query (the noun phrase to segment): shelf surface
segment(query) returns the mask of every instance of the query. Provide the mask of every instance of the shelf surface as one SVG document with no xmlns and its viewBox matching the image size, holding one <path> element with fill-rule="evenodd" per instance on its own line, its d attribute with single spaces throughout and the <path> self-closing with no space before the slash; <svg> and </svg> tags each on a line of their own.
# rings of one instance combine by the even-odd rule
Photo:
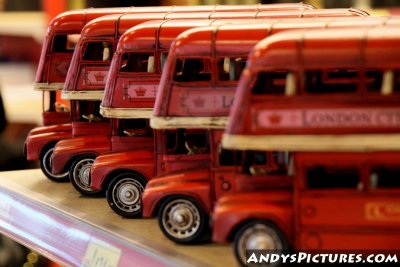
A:
<svg viewBox="0 0 400 267">
<path fill-rule="evenodd" d="M 48 257 L 53 260 L 66 266 L 214 266 L 237 266 L 230 246 L 211 244 L 184 246 L 176 244 L 166 238 L 161 232 L 156 219 L 124 219 L 110 209 L 104 198 L 97 198 L 83 197 L 68 183 L 56 183 L 49 180 L 43 175 L 39 169 L 31 170 L 0 172 L 0 232 Z"/>
</svg>

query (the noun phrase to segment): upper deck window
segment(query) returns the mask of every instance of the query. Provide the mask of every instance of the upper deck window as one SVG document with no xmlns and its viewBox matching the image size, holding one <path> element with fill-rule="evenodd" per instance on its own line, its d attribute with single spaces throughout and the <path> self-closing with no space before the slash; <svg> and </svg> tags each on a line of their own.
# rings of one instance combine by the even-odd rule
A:
<svg viewBox="0 0 400 267">
<path fill-rule="evenodd" d="M 113 47 L 111 42 L 103 42 L 97 41 L 99 42 L 86 42 L 84 45 L 82 60 L 95 61 L 110 61 L 112 57 L 113 51 Z"/>
<path fill-rule="evenodd" d="M 256 95 L 264 94 L 267 95 L 284 95 L 285 93 L 286 83 L 288 72 L 288 71 L 281 70 L 283 71 L 276 70 L 278 71 L 259 72 L 257 76 L 257 79 L 252 90 L 252 93 Z"/>
<path fill-rule="evenodd" d="M 382 88 L 383 76 L 384 75 L 382 71 L 378 70 L 367 70 L 365 73 L 365 85 L 368 92 L 373 92 L 380 93 Z"/>
<path fill-rule="evenodd" d="M 122 56 L 122 60 L 120 70 L 122 72 L 135 72 L 148 73 L 152 73 L 155 71 L 155 67 L 154 54 L 149 52 L 130 52 L 128 53 L 124 53 Z"/>
<path fill-rule="evenodd" d="M 164 67 L 168 57 L 168 52 L 160 52 L 160 59 L 161 71 L 164 71 Z"/>
<path fill-rule="evenodd" d="M 203 58 L 178 58 L 176 61 L 174 76 L 174 81 L 185 82 L 207 81 L 211 81 L 211 74 L 209 66 L 209 61 Z"/>
<path fill-rule="evenodd" d="M 329 166 L 314 166 L 307 169 L 306 174 L 307 187 L 310 189 L 358 189 L 361 183 L 359 169 L 354 167 L 349 167 L 337 166 L 333 167 Z"/>
<path fill-rule="evenodd" d="M 62 53 L 73 53 L 74 50 L 78 40 L 79 40 L 80 35 L 78 34 L 64 35 L 60 34 L 54 36 L 52 50 L 53 52 Z"/>
<path fill-rule="evenodd" d="M 320 94 L 329 93 L 347 93 L 356 92 L 358 88 L 359 80 L 359 74 L 357 71 L 349 69 L 332 69 L 328 70 L 305 71 L 305 91 L 309 93 L 316 93 Z"/>
<path fill-rule="evenodd" d="M 396 93 L 400 92 L 400 70 L 394 70 L 392 71 L 393 73 L 393 92 L 398 92 Z"/>
<path fill-rule="evenodd" d="M 381 189 L 400 188 L 400 168 L 392 166 L 393 167 L 381 166 L 375 166 L 371 168 L 370 177 L 370 188 L 373 189 Z"/>
<path fill-rule="evenodd" d="M 217 67 L 218 77 L 219 81 L 238 81 L 243 70 L 246 64 L 246 58 L 238 57 L 226 57 L 224 58 L 218 58 L 217 61 Z"/>
<path fill-rule="evenodd" d="M 394 93 L 399 93 L 400 91 L 400 70 L 386 70 L 383 75 L 382 79 L 381 92 L 384 95 L 388 95 Z"/>
</svg>

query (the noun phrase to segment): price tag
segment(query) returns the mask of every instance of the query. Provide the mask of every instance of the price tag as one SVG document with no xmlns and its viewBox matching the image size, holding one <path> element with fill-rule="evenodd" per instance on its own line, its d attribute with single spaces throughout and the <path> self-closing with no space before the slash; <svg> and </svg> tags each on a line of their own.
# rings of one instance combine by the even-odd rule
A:
<svg viewBox="0 0 400 267">
<path fill-rule="evenodd" d="M 99 240 L 92 239 L 89 244 L 86 251 L 81 267 L 117 267 L 121 254 L 121 250 L 118 248 Z"/>
</svg>

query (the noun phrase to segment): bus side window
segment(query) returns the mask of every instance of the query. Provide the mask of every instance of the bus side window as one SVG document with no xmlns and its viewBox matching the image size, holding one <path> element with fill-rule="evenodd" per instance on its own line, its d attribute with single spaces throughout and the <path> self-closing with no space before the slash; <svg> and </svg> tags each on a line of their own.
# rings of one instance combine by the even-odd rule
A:
<svg viewBox="0 0 400 267">
<path fill-rule="evenodd" d="M 395 93 L 399 93 L 400 91 L 400 70 L 393 70 L 393 92 Z"/>
<path fill-rule="evenodd" d="M 382 71 L 378 70 L 367 70 L 365 73 L 365 82 L 366 88 L 368 92 L 375 92 L 379 93 L 381 89 L 383 81 L 383 77 L 384 75 Z"/>
<path fill-rule="evenodd" d="M 127 53 L 123 54 L 122 59 L 122 63 L 120 69 L 121 72 L 138 72 L 151 73 L 155 71 L 155 66 L 154 57 L 153 53 L 147 53 L 142 52 L 138 53 Z"/>
<path fill-rule="evenodd" d="M 79 119 L 82 121 L 89 122 L 105 122 L 109 121 L 109 119 L 102 116 L 99 112 L 99 108 L 101 101 L 95 101 L 89 100 L 87 101 L 79 101 L 79 107 L 80 113 L 83 116 Z"/>
<path fill-rule="evenodd" d="M 221 144 L 219 147 L 219 165 L 222 166 L 238 166 L 241 164 L 242 160 L 242 151 L 232 150 L 222 148 Z"/>
<path fill-rule="evenodd" d="M 238 81 L 246 63 L 246 59 L 239 57 L 234 58 L 224 57 L 226 58 L 221 58 L 217 59 L 218 77 L 219 81 Z"/>
<path fill-rule="evenodd" d="M 147 119 L 120 119 L 118 122 L 118 134 L 121 136 L 152 136 L 152 131 L 149 125 L 149 120 Z"/>
<path fill-rule="evenodd" d="M 245 155 L 244 166 L 243 165 L 244 170 L 243 171 L 252 175 L 282 174 L 287 172 L 287 165 L 284 161 L 285 156 L 284 152 L 272 152 L 250 151 L 246 151 Z"/>
<path fill-rule="evenodd" d="M 381 89 L 381 94 L 384 95 L 389 95 L 395 93 L 399 93 L 400 91 L 400 70 L 386 70 L 383 75 Z"/>
<path fill-rule="evenodd" d="M 309 93 L 316 93 L 320 94 L 327 93 L 341 93 L 356 92 L 358 88 L 359 81 L 358 72 L 354 70 L 348 69 L 329 69 L 331 70 L 315 71 L 305 71 L 305 91 Z"/>
<path fill-rule="evenodd" d="M 370 179 L 370 188 L 373 189 L 388 189 L 392 188 L 396 189 L 400 189 L 400 168 L 398 167 L 374 166 L 376 167 L 371 168 Z"/>
<path fill-rule="evenodd" d="M 177 59 L 174 77 L 174 81 L 186 82 L 205 81 L 211 81 L 211 73 L 206 71 L 205 67 L 205 59 L 201 58 L 186 58 L 184 59 Z"/>
<path fill-rule="evenodd" d="M 209 136 L 208 131 L 203 130 L 195 131 L 197 130 L 190 131 L 192 130 L 186 130 L 184 134 L 184 145 L 186 149 L 186 153 L 189 155 L 197 154 L 201 154 L 208 153 L 210 149 L 208 139 L 209 141 Z"/>
<path fill-rule="evenodd" d="M 335 167 L 317 166 L 307 168 L 306 172 L 306 176 L 307 188 L 312 189 L 360 189 L 361 182 L 359 170 L 357 168 L 345 167 Z"/>
<path fill-rule="evenodd" d="M 161 53 L 160 54 L 160 59 L 161 71 L 164 71 L 164 66 L 167 60 L 168 54 L 167 52 L 163 52 Z"/>
<path fill-rule="evenodd" d="M 283 95 L 285 94 L 286 84 L 286 80 L 288 73 L 287 71 L 271 71 L 267 72 L 259 72 L 257 76 L 257 79 L 254 86 L 252 90 L 252 94 L 257 95 L 265 94 L 268 95 Z"/>
<path fill-rule="evenodd" d="M 393 71 L 385 71 L 384 75 L 383 76 L 381 90 L 380 90 L 382 95 L 389 95 L 393 93 Z"/>
<path fill-rule="evenodd" d="M 167 130 L 166 129 L 165 134 L 166 154 L 179 154 L 183 153 L 184 149 L 184 148 L 180 142 L 179 143 L 180 136 L 183 136 L 183 131 L 182 129 L 179 129 L 175 130 Z"/>
<path fill-rule="evenodd" d="M 112 48 L 112 44 L 109 42 L 88 42 L 84 44 L 85 47 L 83 51 L 84 51 L 82 59 L 84 60 L 99 61 L 107 61 L 111 60 L 112 52 L 113 54 Z"/>
<path fill-rule="evenodd" d="M 67 53 L 73 53 L 76 45 L 80 37 L 80 34 L 74 34 L 66 35 L 58 34 L 60 35 L 55 35 L 53 41 L 52 52 Z"/>
</svg>

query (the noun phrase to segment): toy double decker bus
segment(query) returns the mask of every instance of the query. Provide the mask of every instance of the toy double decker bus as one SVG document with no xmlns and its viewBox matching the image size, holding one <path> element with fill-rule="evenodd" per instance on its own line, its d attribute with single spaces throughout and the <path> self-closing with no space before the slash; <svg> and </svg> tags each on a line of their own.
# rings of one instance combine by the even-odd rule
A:
<svg viewBox="0 0 400 267">
<path fill-rule="evenodd" d="M 70 115 L 70 108 L 69 103 L 61 100 L 60 97 L 67 72 L 77 40 L 84 25 L 88 22 L 98 17 L 109 14 L 126 12 L 130 9 L 124 8 L 100 8 L 98 9 L 87 9 L 64 12 L 54 18 L 50 23 L 48 27 L 46 36 L 43 42 L 42 50 L 34 85 L 34 89 L 43 92 L 42 109 L 43 107 L 42 118 L 43 126 L 32 129 L 26 139 L 25 146 L 25 153 L 28 160 L 40 160 L 40 165 L 43 172 L 49 179 L 56 181 L 66 181 L 68 178 L 66 173 L 55 175 L 52 174 L 50 157 L 57 141 L 65 138 L 71 136 Z"/>
<path fill-rule="evenodd" d="M 213 213 L 213 240 L 217 242 L 234 242 L 235 255 L 242 264 L 246 264 L 246 252 L 258 249 L 278 253 L 290 249 L 296 251 L 328 252 L 336 250 L 345 251 L 386 251 L 399 249 L 398 238 L 400 234 L 398 208 L 400 204 L 398 193 L 400 189 L 399 128 L 397 118 L 399 110 L 398 80 L 399 57 L 397 53 L 399 26 L 362 29 L 335 29 L 300 31 L 281 33 L 264 40 L 256 46 L 249 57 L 248 65 L 243 72 L 224 137 L 223 146 L 227 148 L 261 152 L 282 149 L 290 152 L 286 176 L 293 181 L 293 189 L 252 192 L 241 192 L 225 196 L 217 201 Z M 298 121 L 297 112 L 303 112 L 302 120 Z M 252 115 L 251 122 L 248 113 L 251 109 Z M 310 119 L 318 123 L 310 124 Z M 289 119 L 291 127 L 286 126 Z M 310 127 L 303 127 L 306 122 Z"/>
</svg>

